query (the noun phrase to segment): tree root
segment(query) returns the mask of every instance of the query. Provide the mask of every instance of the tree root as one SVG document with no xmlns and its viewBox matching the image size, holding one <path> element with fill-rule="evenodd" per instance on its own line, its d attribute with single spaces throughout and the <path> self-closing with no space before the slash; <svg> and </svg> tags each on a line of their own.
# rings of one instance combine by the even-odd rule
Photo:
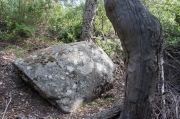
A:
<svg viewBox="0 0 180 119">
<path fill-rule="evenodd" d="M 119 116 L 122 110 L 122 104 L 118 104 L 120 103 L 116 104 L 112 107 L 110 108 L 95 114 L 89 117 L 83 118 L 86 119 L 111 119 Z"/>
</svg>

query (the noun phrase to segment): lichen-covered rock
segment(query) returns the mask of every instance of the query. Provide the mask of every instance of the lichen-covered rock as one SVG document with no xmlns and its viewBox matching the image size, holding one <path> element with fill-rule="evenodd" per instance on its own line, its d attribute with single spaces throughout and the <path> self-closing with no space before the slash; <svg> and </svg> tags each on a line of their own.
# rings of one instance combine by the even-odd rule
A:
<svg viewBox="0 0 180 119">
<path fill-rule="evenodd" d="M 40 95 L 48 100 L 52 104 L 58 107 L 65 113 L 70 113 L 75 109 L 84 101 L 93 99 L 102 93 L 112 88 L 112 85 L 114 80 L 113 76 L 115 68 L 114 64 L 111 60 L 102 49 L 97 46 L 92 42 L 88 42 L 82 41 L 84 42 L 79 42 L 75 43 L 60 45 L 55 45 L 47 48 L 43 50 L 38 51 L 28 56 L 28 57 L 16 59 L 13 63 L 18 70 L 21 75 L 23 80 L 30 84 L 34 89 L 38 91 Z"/>
</svg>

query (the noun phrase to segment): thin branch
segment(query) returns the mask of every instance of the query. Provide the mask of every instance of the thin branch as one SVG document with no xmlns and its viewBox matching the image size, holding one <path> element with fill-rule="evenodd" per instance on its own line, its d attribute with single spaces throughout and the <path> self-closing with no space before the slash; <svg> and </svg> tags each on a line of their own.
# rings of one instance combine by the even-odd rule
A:
<svg viewBox="0 0 180 119">
<path fill-rule="evenodd" d="M 166 62 L 164 64 L 170 67 L 171 67 L 177 71 L 180 72 L 180 70 L 178 69 L 179 68 Z"/>
<path fill-rule="evenodd" d="M 164 62 L 163 58 L 161 55 L 160 62 L 160 66 L 161 64 L 160 68 L 161 72 L 161 77 L 160 75 L 162 83 L 161 90 L 162 94 L 165 92 L 165 84 L 164 71 L 164 65 L 163 67 Z M 162 95 L 163 106 L 162 104 L 163 110 L 163 119 L 166 119 L 165 107 L 166 103 L 165 99 L 165 95 Z"/>
<path fill-rule="evenodd" d="M 175 61 L 180 65 L 180 62 L 176 59 L 169 53 L 166 51 L 164 51 L 167 55 Z"/>
<path fill-rule="evenodd" d="M 7 105 L 6 106 L 6 107 L 3 113 L 2 119 L 4 119 L 6 113 L 9 105 L 11 103 L 12 97 L 10 95 L 10 99 Z"/>
</svg>

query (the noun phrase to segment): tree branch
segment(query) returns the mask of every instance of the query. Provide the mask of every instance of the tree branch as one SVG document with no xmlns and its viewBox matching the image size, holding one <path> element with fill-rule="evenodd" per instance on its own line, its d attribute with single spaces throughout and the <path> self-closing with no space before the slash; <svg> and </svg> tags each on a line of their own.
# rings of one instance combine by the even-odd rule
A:
<svg viewBox="0 0 180 119">
<path fill-rule="evenodd" d="M 3 113 L 2 119 L 4 119 L 6 113 L 9 105 L 11 103 L 12 97 L 10 95 L 10 99 L 7 105 L 6 106 L 6 107 Z"/>
</svg>

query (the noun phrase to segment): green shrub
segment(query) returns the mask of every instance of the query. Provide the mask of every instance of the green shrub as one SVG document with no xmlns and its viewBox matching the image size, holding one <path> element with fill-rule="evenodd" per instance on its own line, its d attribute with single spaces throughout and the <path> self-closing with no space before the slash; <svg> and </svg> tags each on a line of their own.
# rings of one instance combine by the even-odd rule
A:
<svg viewBox="0 0 180 119">
<path fill-rule="evenodd" d="M 28 37 L 32 36 L 32 34 L 36 31 L 36 27 L 32 26 L 28 26 L 24 24 L 20 25 L 16 25 L 18 26 L 14 29 L 15 34 L 21 37 Z"/>
<path fill-rule="evenodd" d="M 49 13 L 49 9 L 51 9 L 52 5 L 52 3 L 48 0 L 28 1 L 30 0 L 12 0 L 14 1 L 1 0 L 0 3 L 0 21 L 6 21 L 6 27 L 7 25 L 6 31 L 3 31 L 4 34 L 3 37 L 1 35 L 1 39 L 5 39 L 6 40 L 10 39 L 14 37 L 30 37 L 32 33 L 36 32 L 35 31 L 35 26 L 37 27 L 38 25 L 47 20 L 47 17 Z"/>
<path fill-rule="evenodd" d="M 124 58 L 123 57 L 121 44 L 119 39 L 116 39 L 112 41 L 112 39 L 103 40 L 99 39 L 98 39 L 95 41 L 97 45 L 103 49 L 110 57 L 115 57 L 113 56 L 118 55 L 118 57 Z"/>
<path fill-rule="evenodd" d="M 161 1 L 157 0 L 154 0 L 150 2 L 147 0 L 143 0 L 146 5 L 149 9 L 151 13 L 155 15 L 160 21 L 162 25 L 164 33 L 164 39 L 168 41 L 167 43 L 173 45 L 179 45 L 180 35 L 180 5 L 180 1 L 174 0 L 165 0 Z"/>
<path fill-rule="evenodd" d="M 114 31 L 114 29 L 108 18 L 107 18 L 104 6 L 104 1 L 103 0 L 99 0 L 98 3 L 98 7 L 95 19 L 94 28 L 94 32 L 103 32 L 104 34 L 108 34 Z"/>
<path fill-rule="evenodd" d="M 50 31 L 54 36 L 55 39 L 65 43 L 73 42 L 77 41 L 78 38 L 80 38 L 81 32 L 82 23 L 82 19 L 83 7 L 85 5 L 81 4 L 79 5 L 74 7 L 70 5 L 67 5 L 70 7 L 63 8 L 63 7 L 60 2 L 55 4 L 53 9 L 51 9 L 51 13 L 50 18 L 48 21 L 48 27 Z"/>
</svg>

